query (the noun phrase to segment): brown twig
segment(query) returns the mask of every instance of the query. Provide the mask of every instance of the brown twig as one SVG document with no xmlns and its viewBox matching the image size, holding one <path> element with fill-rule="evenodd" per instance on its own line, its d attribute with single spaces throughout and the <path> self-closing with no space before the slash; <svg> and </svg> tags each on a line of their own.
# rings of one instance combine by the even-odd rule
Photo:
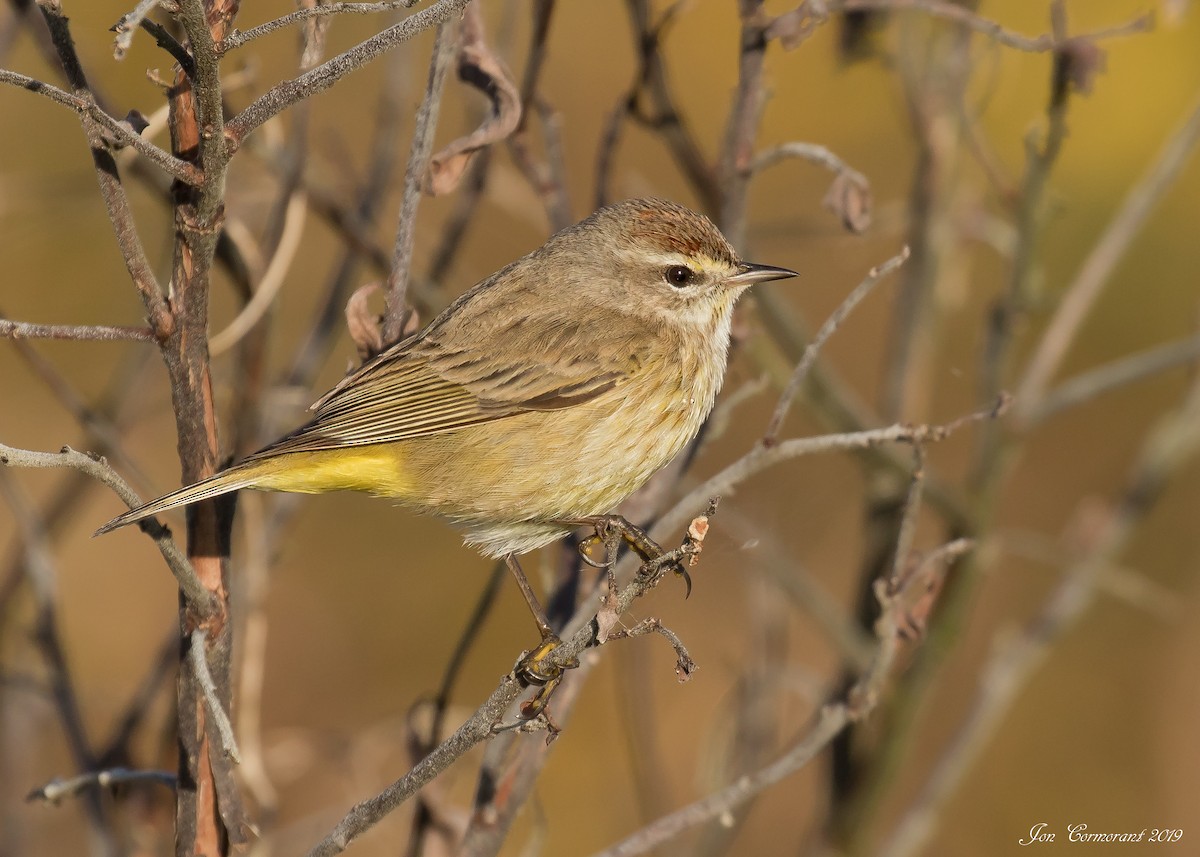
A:
<svg viewBox="0 0 1200 857">
<path fill-rule="evenodd" d="M 613 846 L 598 853 L 594 857 L 629 857 L 647 852 L 679 835 L 683 831 L 711 821 L 740 806 L 762 791 L 803 768 L 846 727 L 869 716 L 878 703 L 884 684 L 890 675 L 900 647 L 899 632 L 901 618 L 897 600 L 888 594 L 886 585 L 880 580 L 874 590 L 880 604 L 881 616 L 875 630 L 878 642 L 871 664 L 840 702 L 822 707 L 816 723 L 798 743 L 774 761 L 751 774 L 741 777 L 731 785 L 655 821 Z"/>
<path fill-rule="evenodd" d="M 1056 643 L 1073 629 L 1094 602 L 1108 569 L 1128 544 L 1137 524 L 1157 502 L 1169 478 L 1200 451 L 1200 384 L 1195 384 L 1181 408 L 1164 418 L 1147 439 L 1115 510 L 1087 553 L 1066 571 L 1060 583 L 1019 638 L 998 642 L 981 675 L 978 691 L 970 712 L 944 750 L 924 786 L 880 852 L 887 857 L 910 857 L 920 852 L 934 832 L 942 809 L 984 750 L 1025 687 L 1050 656 Z"/>
<path fill-rule="evenodd" d="M 385 2 L 336 2 L 304 8 L 244 31 L 230 34 L 220 44 L 220 52 L 224 54 L 242 46 L 251 41 L 286 27 L 313 19 L 342 14 L 375 14 L 415 6 L 418 0 L 385 0 Z"/>
<path fill-rule="evenodd" d="M 885 277 L 899 268 L 910 257 L 907 245 L 895 256 L 870 270 L 867 275 L 828 318 L 807 346 L 773 412 L 762 440 L 764 445 L 771 445 L 776 442 L 793 400 L 807 379 L 821 348 L 855 308 L 874 288 Z"/>
<path fill-rule="evenodd" d="M 379 794 L 356 805 L 338 824 L 332 832 L 309 852 L 309 857 L 330 857 L 341 852 L 356 838 L 379 822 L 471 748 L 500 731 L 510 730 L 514 724 L 505 724 L 503 718 L 525 687 L 515 671 L 505 676 L 486 701 L 453 733 L 404 776 Z M 585 649 L 595 644 L 594 621 L 601 606 L 597 599 L 589 599 L 577 614 L 561 644 L 550 653 L 545 666 L 549 668 L 565 668 L 574 663 Z M 621 615 L 627 612 L 635 601 L 654 588 L 661 576 L 661 571 L 654 575 L 636 574 L 605 607 Z M 563 692 L 560 686 L 556 699 Z"/>
<path fill-rule="evenodd" d="M 1062 299 L 1025 370 L 1016 393 L 1016 416 L 1019 424 L 1025 422 L 1029 414 L 1038 408 L 1052 379 L 1084 321 L 1116 267 L 1164 194 L 1175 185 L 1175 179 L 1187 162 L 1200 137 L 1200 99 L 1190 107 L 1183 123 L 1152 162 L 1144 175 L 1130 190 L 1123 203 L 1098 240 Z"/>
<path fill-rule="evenodd" d="M 1035 407 L 1025 414 L 1026 426 L 1033 427 L 1065 410 L 1078 406 L 1104 394 L 1172 369 L 1200 362 L 1200 335 L 1195 335 L 1117 359 L 1093 369 L 1080 373 L 1046 392 Z"/>
<path fill-rule="evenodd" d="M 0 443 L 0 465 L 35 468 L 70 468 L 78 470 L 109 487 L 131 509 L 142 505 L 141 499 L 118 474 L 102 460 L 66 447 L 57 453 L 46 453 L 14 448 Z M 152 519 L 141 527 L 156 543 L 190 605 L 202 614 L 211 609 L 212 597 L 204 588 L 190 564 L 173 540 L 169 531 Z"/>
<path fill-rule="evenodd" d="M 302 100 L 325 91 L 347 75 L 425 30 L 442 24 L 461 12 L 471 0 L 439 0 L 435 4 L 413 15 L 294 79 L 280 83 L 261 96 L 226 124 L 225 130 L 233 148 L 240 146 L 247 136 L 269 119 Z"/>
<path fill-rule="evenodd" d="M 384 344 L 390 344 L 397 341 L 411 313 L 407 296 L 416 230 L 416 216 L 433 149 L 433 140 L 446 78 L 458 49 L 460 28 L 452 18 L 440 24 L 431 60 L 426 92 L 416 118 L 412 143 L 405 177 L 391 268 L 385 290 L 386 306 L 382 330 Z"/>
<path fill-rule="evenodd" d="M 14 339 L 48 339 L 86 341 L 156 341 L 153 332 L 147 327 L 130 327 L 99 325 L 40 324 L 0 319 L 0 337 Z"/>
<path fill-rule="evenodd" d="M 140 136 L 131 125 L 115 118 L 102 110 L 88 90 L 81 90 L 82 94 L 72 94 L 52 85 L 12 71 L 0 69 L 0 83 L 11 85 L 43 96 L 76 112 L 84 124 L 86 132 L 90 127 L 97 132 L 94 144 L 106 148 L 110 143 L 128 146 L 144 156 L 170 176 L 190 184 L 198 184 L 202 177 L 201 171 L 194 166 L 179 159 Z"/>
<path fill-rule="evenodd" d="M 160 784 L 174 789 L 176 781 L 175 775 L 168 771 L 133 770 L 122 768 L 113 768 L 100 771 L 89 772 L 67 779 L 56 779 L 30 792 L 25 799 L 30 802 L 39 801 L 56 804 L 69 797 L 73 797 L 89 790 L 110 788 L 120 785 L 139 783 Z"/>
</svg>

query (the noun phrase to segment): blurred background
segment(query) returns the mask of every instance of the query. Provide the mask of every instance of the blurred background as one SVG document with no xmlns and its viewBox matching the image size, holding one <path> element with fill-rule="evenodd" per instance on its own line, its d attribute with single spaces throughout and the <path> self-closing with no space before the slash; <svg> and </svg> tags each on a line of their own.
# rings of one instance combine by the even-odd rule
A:
<svg viewBox="0 0 1200 857">
<path fill-rule="evenodd" d="M 676 494 L 747 452 L 761 436 L 797 353 L 787 325 L 815 330 L 868 271 L 909 243 L 927 247 L 856 311 L 822 351 L 823 368 L 886 422 L 946 422 L 990 404 L 981 375 L 993 312 L 1024 257 L 1029 266 L 1000 387 L 1018 383 L 1063 292 L 1200 94 L 1200 10 L 1177 0 L 1077 0 L 1065 3 L 1070 34 L 1094 32 L 1157 12 L 1152 30 L 1105 39 L 1089 92 L 1069 95 L 1061 149 L 1046 178 L 1031 252 L 1019 245 L 1028 157 L 1046 138 L 1054 61 L 907 11 L 873 22 L 859 42 L 835 19 L 792 50 L 769 44 L 758 152 L 792 140 L 824 145 L 870 182 L 874 217 L 859 235 L 821 204 L 834 175 L 814 163 L 787 159 L 750 180 L 743 256 L 803 273 L 744 307 L 720 418 Z M 844 657 L 826 629 L 853 623 L 876 524 L 867 512 L 888 486 L 857 457 L 838 454 L 792 460 L 748 481 L 722 502 L 689 598 L 670 580 L 634 608 L 630 621 L 656 615 L 683 638 L 701 669 L 686 685 L 675 682 L 671 649 L 655 636 L 606 646 L 503 853 L 589 854 L 777 756 L 837 691 Z M 447 527 L 358 495 L 305 498 L 270 543 L 246 535 L 284 499 L 242 497 L 234 551 L 235 603 L 256 621 L 237 636 L 262 671 L 260 723 L 238 721 L 266 777 L 254 787 L 265 852 L 300 853 L 322 837 L 348 808 L 409 769 L 406 731 L 414 705 L 434 691 L 491 569 Z M 969 429 L 928 450 L 928 469 L 984 521 L 970 586 L 957 590 L 935 666 L 919 666 L 919 641 L 909 642 L 888 692 L 910 701 L 902 713 L 888 701 L 843 750 L 862 764 L 857 785 L 832 787 L 828 753 L 724 821 L 689 833 L 661 853 L 748 854 L 883 853 L 971 711 L 995 653 L 1036 619 L 1073 565 L 1093 547 L 1154 432 L 1185 400 L 1195 364 L 1178 364 L 1049 417 L 1010 439 L 990 488 L 977 482 L 982 429 Z M 1200 469 L 1185 460 L 1112 558 L 1080 620 L 1063 629 L 938 810 L 922 854 L 1008 855 L 1042 821 L 1064 851 L 1069 823 L 1106 833 L 1182 827 L 1171 853 L 1199 853 L 1200 741 L 1195 726 L 1200 697 Z M 70 505 L 47 529 L 58 627 L 85 734 L 102 745 L 161 661 L 169 674 L 176 620 L 176 589 L 150 541 L 133 529 L 92 541 L 89 533 L 122 509 L 110 491 L 59 471 L 6 471 L 0 538 L 3 603 L 0 624 L 0 849 L 9 854 L 85 853 L 90 843 L 79 805 L 24 803 L 24 794 L 73 767 L 35 632 L 36 600 L 24 577 L 23 535 L 10 510 Z M 311 189 L 301 239 L 253 360 L 238 348 L 213 357 L 224 435 L 248 448 L 303 421 L 303 410 L 357 360 L 344 324 L 304 385 L 296 366 L 346 244 L 319 207 L 326 196 L 352 208 L 370 174 L 381 93 L 400 104 L 397 160 L 367 239 L 390 255 L 413 116 L 423 94 L 433 34 L 427 33 L 308 103 L 304 176 Z M 44 99 L 7 87 L 0 94 L 0 317 L 30 322 L 140 325 L 142 308 L 117 251 L 76 116 Z M 29 449 L 96 448 L 105 432 L 121 437 L 108 459 L 145 497 L 165 493 L 180 481 L 168 387 L 158 354 L 145 342 L 0 342 L 0 442 Z M 1052 380 L 1052 386 L 1127 355 L 1197 335 L 1200 262 L 1200 158 L 1180 170 L 1119 263 Z M 572 221 L 593 210 L 601 135 L 638 74 L 629 8 L 619 3 L 557 3 L 538 94 L 555 115 Z M 463 191 L 422 201 L 415 236 L 418 291 L 434 308 L 545 239 L 551 228 L 541 199 L 503 146 L 493 154 L 479 206 L 450 265 L 436 258 Z M 739 10 L 732 0 L 650 4 L 651 22 L 671 13 L 659 43 L 675 104 L 708 163 L 721 151 L 738 75 Z M 115 113 L 157 111 L 162 91 L 145 73 L 171 64 L 142 33 L 123 62 L 113 62 L 109 28 L 129 4 L 62 1 L 88 73 Z M 535 637 L 523 603 L 507 579 L 453 690 L 448 727 L 472 712 Z M 232 167 L 229 220 L 256 236 L 268 221 L 300 127 L 296 111 L 267 125 Z M 705 206 L 656 130 L 627 120 L 609 172 L 610 197 L 654 195 Z M 244 47 L 224 61 L 232 109 L 297 71 L 298 35 L 288 29 Z M 124 832 L 138 853 L 168 853 L 172 806 L 163 790 L 122 790 Z M 906 287 L 927 276 L 910 377 L 895 413 L 885 417 L 895 327 Z M 122 163 L 147 250 L 163 282 L 169 276 L 172 224 L 159 192 Z M 124 764 L 174 768 L 170 681 L 155 693 Z M 529 3 L 485 1 L 488 39 L 521 79 L 532 35 Z M 3 67 L 60 83 L 38 46 L 39 20 L 22 21 L 17 2 L 2 8 Z M 977 13 L 1029 37 L 1051 32 L 1050 4 L 1041 0 L 982 1 Z M 483 99 L 452 78 L 442 108 L 438 146 L 476 126 Z M 468 814 L 480 756 L 478 750 L 432 786 L 448 819 Z M 355 854 L 403 853 L 412 816 L 401 811 L 354 846 Z M 379 30 L 388 16 L 338 16 L 327 35 L 330 56 Z M 829 431 L 825 406 L 809 395 L 794 408 L 783 437 Z M 224 274 L 213 287 L 212 331 L 224 329 L 243 301 Z M 915 542 L 924 551 L 954 535 L 937 509 L 926 508 Z M 256 421 L 231 426 L 249 365 L 257 366 Z M 289 2 L 244 3 L 241 30 L 288 12 Z M 828 595 L 823 607 L 784 596 L 800 576 Z M 367 261 L 351 276 L 350 289 L 382 276 Z M 550 550 L 526 568 L 549 570 L 561 556 Z M 542 113 L 530 138 L 543 159 Z M 947 90 L 954 107 L 929 108 Z M 901 690 L 917 670 L 920 690 Z"/>
</svg>

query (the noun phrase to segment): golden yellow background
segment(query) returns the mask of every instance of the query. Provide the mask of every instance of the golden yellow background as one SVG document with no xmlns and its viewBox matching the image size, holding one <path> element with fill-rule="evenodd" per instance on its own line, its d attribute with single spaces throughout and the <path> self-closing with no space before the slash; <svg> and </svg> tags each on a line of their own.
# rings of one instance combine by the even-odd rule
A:
<svg viewBox="0 0 1200 857">
<path fill-rule="evenodd" d="M 263 721 L 268 767 L 281 794 L 281 811 L 270 827 L 277 853 L 297 853 L 320 839 L 348 807 L 406 771 L 402 721 L 413 702 L 433 689 L 489 568 L 446 527 L 356 495 L 307 498 L 271 575 Z M 759 639 L 753 627 L 780 605 L 760 574 L 773 539 L 849 605 L 860 558 L 863 494 L 859 466 L 843 455 L 793 461 L 742 486 L 715 521 L 690 601 L 670 581 L 637 606 L 633 618 L 657 615 L 684 638 L 701 669 L 689 684 L 675 684 L 670 650 L 656 638 L 614 644 L 593 676 L 505 853 L 517 854 L 535 826 L 545 824 L 545 855 L 587 855 L 657 815 L 708 792 L 726 734 L 733 682 Z M 1200 737 L 1200 589 L 1197 585 L 1200 484 L 1195 463 L 1178 475 L 1121 562 L 1176 594 L 1178 611 L 1164 618 L 1105 595 L 1039 672 L 944 814 L 929 855 L 1005 855 L 1036 822 L 1048 822 L 1061 841 L 1037 853 L 1059 853 L 1068 822 L 1103 831 L 1182 826 L 1186 837 L 1167 854 L 1200 853 Z M 844 66 L 830 25 L 791 54 L 771 46 L 767 69 L 770 92 L 759 147 L 795 139 L 827 145 L 872 181 L 878 216 L 867 236 L 851 236 L 819 205 L 830 175 L 798 161 L 780 165 L 754 183 L 750 198 L 749 258 L 802 271 L 787 298 L 814 328 L 871 267 L 900 248 L 915 151 L 897 79 L 879 60 Z M 25 92 L 3 88 L 0 101 L 0 316 L 37 322 L 139 324 L 141 307 L 117 252 L 77 121 L 71 113 Z M 1106 43 L 1107 65 L 1090 96 L 1072 99 L 1066 146 L 1051 181 L 1053 208 L 1043 239 L 1044 288 L 1053 295 L 1069 282 L 1111 215 L 1200 91 L 1200 9 L 1178 22 Z M 63 634 L 89 731 L 96 741 L 106 733 L 175 622 L 175 587 L 148 539 L 133 530 L 92 541 L 90 531 L 120 510 L 116 498 L 97 488 L 70 524 L 56 551 Z M 1059 537 L 1084 497 L 1108 497 L 1120 486 L 1148 429 L 1186 388 L 1187 372 L 1175 370 L 1058 416 L 1033 436 L 1001 498 L 1000 530 Z M 1200 159 L 1193 159 L 1120 265 L 1059 377 L 1195 331 L 1200 307 Z M 590 211 L 596 145 L 604 118 L 633 78 L 633 59 L 623 3 L 562 2 L 555 15 L 542 93 L 561 112 L 574 215 Z M 969 626 L 921 714 L 922 724 L 878 829 L 886 832 L 920 784 L 976 692 L 980 665 L 997 634 L 1034 615 L 1061 569 L 1002 552 L 977 596 Z M 683 6 L 664 46 L 682 112 L 712 157 L 718 149 L 736 77 L 737 17 L 732 0 L 695 0 Z M 19 831 L 26 853 L 80 853 L 87 844 L 78 808 L 21 804 L 23 792 L 70 770 L 62 735 L 49 704 L 33 696 L 34 728 L 0 738 L 12 781 L 0 785 L 0 825 Z M 1013 178 L 1023 168 L 1023 139 L 1043 118 L 1051 58 L 1002 48 L 975 37 L 973 102 L 983 105 L 982 126 Z M 973 409 L 985 314 L 1004 282 L 1005 264 L 979 245 L 960 276 L 958 305 L 941 337 L 930 411 L 905 418 L 940 422 Z M 536 197 L 503 155 L 449 285 L 455 294 L 544 239 L 547 228 Z M 381 73 L 379 64 L 314 100 L 311 171 L 349 195 L 365 159 Z M 155 110 L 162 97 L 143 72 L 170 64 L 140 33 L 127 60 L 112 62 L 108 28 L 130 3 L 63 1 L 88 72 L 119 109 Z M 8 345 L 0 342 L 0 441 L 47 451 L 79 442 L 80 429 Z M 814 764 L 755 803 L 731 854 L 801 854 L 810 821 L 821 817 L 824 765 Z M 277 372 L 286 366 L 309 322 L 340 246 L 318 218 L 309 217 L 301 250 L 276 307 L 270 352 Z M 126 446 L 146 476 L 126 473 L 147 497 L 179 484 L 165 374 L 151 355 Z M 455 692 L 454 723 L 475 707 L 534 637 L 524 606 L 508 582 Z M 869 401 L 877 390 L 893 288 L 885 284 L 830 342 L 824 357 Z M 654 194 L 692 202 L 667 153 L 647 132 L 628 127 L 613 187 L 619 196 Z M 143 343 L 33 343 L 84 397 L 94 396 Z M 775 397 L 766 391 L 738 409 L 729 431 L 706 447 L 693 473 L 707 475 L 747 450 L 762 431 Z M 808 616 L 786 608 L 790 681 L 832 674 L 835 654 Z M 225 68 L 251 63 L 257 91 L 295 72 L 295 33 L 283 32 L 238 51 Z M 11 674 L 39 674 L 26 601 L 4 620 L 3 665 Z M 251 155 L 235 165 L 229 203 L 256 223 L 274 194 Z M 169 270 L 170 226 L 159 203 L 130 181 L 148 253 L 160 273 Z M 1122 0 L 1068 2 L 1073 32 L 1123 22 L 1155 4 Z M 1048 30 L 1047 2 L 992 0 L 980 11 L 1025 34 Z M 518 73 L 529 32 L 526 6 L 493 2 L 487 10 L 493 41 L 508 28 Z M 627 753 L 629 730 L 650 725 L 661 742 L 654 779 L 638 788 Z M 415 255 L 421 271 L 454 198 L 422 202 Z M 476 96 L 451 81 L 438 141 L 466 130 Z M 384 16 L 337 18 L 328 45 L 339 51 L 383 26 Z M 398 817 L 354 846 L 355 854 L 394 854 L 402 848 L 404 820 Z M 431 37 L 404 46 L 411 72 L 404 98 L 415 109 L 423 88 Z M 160 697 L 138 763 L 172 767 L 159 732 L 167 707 Z M 930 452 L 932 468 L 960 476 L 970 444 L 961 437 Z M 355 352 L 344 334 L 317 387 L 298 396 L 306 404 L 340 376 Z M 4 66 L 57 82 L 24 37 Z M 781 706 L 780 742 L 801 730 L 811 708 L 797 695 Z M 288 11 L 286 2 L 243 3 L 241 29 Z M 31 497 L 46 496 L 61 473 L 24 471 L 14 476 Z M 475 767 L 461 765 L 438 784 L 468 802 Z M 235 314 L 237 303 L 220 279 L 214 291 L 213 330 Z M 731 366 L 727 392 L 759 374 L 743 352 Z M 390 247 L 399 193 L 392 189 L 377 237 Z M 231 362 L 214 362 L 221 400 L 227 401 Z M 0 513 L 4 556 L 15 550 L 15 527 Z M 964 154 L 968 182 L 984 198 L 988 188 Z M 282 427 L 301 417 L 292 396 L 280 410 Z M 803 416 L 790 420 L 788 434 L 818 430 Z"/>
</svg>

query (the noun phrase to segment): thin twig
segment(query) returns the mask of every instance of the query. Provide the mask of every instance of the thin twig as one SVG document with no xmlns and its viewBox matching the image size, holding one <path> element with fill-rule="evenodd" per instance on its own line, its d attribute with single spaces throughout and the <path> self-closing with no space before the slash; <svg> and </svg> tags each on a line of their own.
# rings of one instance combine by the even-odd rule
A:
<svg viewBox="0 0 1200 857">
<path fill-rule="evenodd" d="M 111 29 L 117 33 L 114 44 L 114 59 L 122 60 L 132 45 L 134 33 L 148 16 L 161 4 L 162 0 L 139 0 L 134 9 L 121 17 Z"/>
<path fill-rule="evenodd" d="M 382 328 L 383 342 L 388 345 L 398 340 L 411 311 L 407 299 L 408 284 L 412 274 L 412 256 L 415 240 L 417 211 L 432 152 L 439 110 L 447 74 L 457 53 L 460 30 L 456 21 L 452 19 L 440 24 L 431 60 L 426 92 L 416 118 L 399 215 L 391 269 L 385 289 L 386 309 Z"/>
<path fill-rule="evenodd" d="M 844 300 L 818 331 L 806 348 L 775 408 L 762 440 L 764 445 L 770 445 L 776 442 L 792 402 L 804 384 L 822 346 L 841 325 L 858 304 L 867 296 L 882 279 L 899 268 L 910 257 L 909 249 L 906 245 L 900 253 L 878 266 L 872 268 L 864 279 Z"/>
<path fill-rule="evenodd" d="M 341 14 L 375 14 L 415 6 L 418 0 L 385 0 L 385 2 L 337 2 L 305 8 L 241 32 L 235 32 L 224 39 L 219 46 L 222 55 L 242 46 L 251 41 L 293 24 L 317 18 Z"/>
<path fill-rule="evenodd" d="M 0 338 L 21 339 L 46 339 L 88 341 L 155 341 L 154 334 L 149 328 L 99 325 L 80 325 L 40 324 L 0 319 Z"/>
<path fill-rule="evenodd" d="M 56 779 L 30 792 L 26 797 L 27 801 L 41 801 L 57 804 L 67 797 L 72 797 L 88 789 L 109 788 L 119 785 L 134 783 L 155 783 L 174 788 L 176 781 L 175 775 L 168 771 L 134 770 L 122 768 L 115 768 L 86 773 L 67 779 Z"/>
<path fill-rule="evenodd" d="M 1045 393 L 1034 408 L 1025 415 L 1026 425 L 1032 427 L 1059 413 L 1112 391 L 1171 369 L 1200 362 L 1200 334 L 1129 355 L 1077 375 Z"/>
<path fill-rule="evenodd" d="M 194 671 L 203 694 L 204 701 L 222 742 L 222 751 L 237 764 L 241 759 L 232 725 L 220 699 L 208 665 L 206 654 L 207 632 L 201 627 L 192 632 L 188 648 Z"/>
<path fill-rule="evenodd" d="M 81 471 L 109 487 L 131 510 L 143 504 L 141 499 L 132 489 L 102 458 L 98 459 L 64 446 L 59 453 L 46 453 L 14 448 L 0 442 L 0 465 L 34 468 L 70 468 Z M 155 542 L 190 605 L 201 615 L 205 615 L 216 606 L 214 598 L 201 583 L 191 565 L 172 538 L 169 530 L 154 519 L 139 525 Z"/>
<path fill-rule="evenodd" d="M 936 828 L 941 810 L 978 759 L 1033 676 L 1052 654 L 1055 644 L 1071 631 L 1094 602 L 1109 568 L 1128 543 L 1138 523 L 1156 503 L 1170 477 L 1200 452 L 1200 384 L 1195 384 L 1183 406 L 1160 421 L 1143 446 L 1140 459 L 1125 488 L 1117 508 L 1087 554 L 1066 571 L 1061 582 L 1019 638 L 999 643 L 982 673 L 974 705 L 952 740 L 948 743 L 935 768 L 880 853 L 888 857 L 911 857 L 921 852 Z"/>
<path fill-rule="evenodd" d="M 354 839 L 374 826 L 474 746 L 507 728 L 501 720 L 525 688 L 515 671 L 504 677 L 486 701 L 451 735 L 400 779 L 379 794 L 356 805 L 338 824 L 332 832 L 309 852 L 308 857 L 330 857 L 343 851 Z M 601 606 L 597 597 L 587 599 L 565 632 L 563 641 L 546 659 L 545 668 L 566 668 L 577 661 L 581 653 L 595 642 L 593 624 Z M 637 600 L 651 590 L 658 582 L 661 576 L 638 574 L 620 590 L 616 597 L 603 606 L 623 616 Z M 560 698 L 571 674 L 581 674 L 582 670 L 572 670 L 555 695 L 556 700 Z"/>
<path fill-rule="evenodd" d="M 783 461 L 801 456 L 836 451 L 858 450 L 891 443 L 939 442 L 965 426 L 999 416 L 1007 408 L 1008 400 L 1004 399 L 992 407 L 960 418 L 944 425 L 927 425 L 896 424 L 880 429 L 786 440 L 770 447 L 758 446 L 688 492 L 671 511 L 662 516 L 655 528 L 655 534 L 660 528 L 669 532 L 686 523 L 687 510 L 702 504 L 705 498 L 726 495 L 748 478 Z"/>
<path fill-rule="evenodd" d="M 247 136 L 269 119 L 302 100 L 325 91 L 347 75 L 427 29 L 440 25 L 462 11 L 471 0 L 439 0 L 435 4 L 409 17 L 294 79 L 280 83 L 261 96 L 226 124 L 226 134 L 235 148 L 241 144 Z"/>
<path fill-rule="evenodd" d="M 129 146 L 158 166 L 170 176 L 191 185 L 198 184 L 202 178 L 202 171 L 190 164 L 175 157 L 142 137 L 129 125 L 104 112 L 90 95 L 73 94 L 52 85 L 12 71 L 0 69 L 0 83 L 11 85 L 43 96 L 74 111 L 82 118 L 89 118 L 115 143 Z"/>
<path fill-rule="evenodd" d="M 274 301 L 285 280 L 300 245 L 307 214 L 307 198 L 303 190 L 296 190 L 291 195 L 287 203 L 282 233 L 277 246 L 256 288 L 252 298 L 226 327 L 211 337 L 209 341 L 209 356 L 216 356 L 230 349 L 246 335 L 263 317 Z"/>
<path fill-rule="evenodd" d="M 629 857 L 647 852 L 677 836 L 683 831 L 715 819 L 740 806 L 762 791 L 803 768 L 847 726 L 868 716 L 877 705 L 883 686 L 890 674 L 900 646 L 897 603 L 887 593 L 884 583 L 880 580 L 874 589 L 881 606 L 881 617 L 876 629 L 878 643 L 871 664 L 841 701 L 822 708 L 816 723 L 801 740 L 779 758 L 749 775 L 741 777 L 731 785 L 655 821 L 594 857 Z"/>
<path fill-rule="evenodd" d="M 868 11 L 917 11 L 934 18 L 951 22 L 983 35 L 1002 45 L 1024 52 L 1043 53 L 1054 49 L 1059 42 L 1051 33 L 1031 37 L 1006 28 L 997 22 L 976 14 L 971 7 L 961 6 L 948 0 L 827 0 L 823 3 L 802 3 L 807 20 L 805 29 L 801 37 L 788 43 L 788 48 L 793 48 L 817 26 L 829 20 L 832 16 L 849 12 Z M 1153 25 L 1154 15 L 1146 12 L 1123 24 L 1079 36 L 1079 38 L 1102 39 L 1130 35 L 1149 30 Z"/>
<path fill-rule="evenodd" d="M 1161 198 L 1171 189 L 1200 137 L 1200 99 L 1196 99 L 1182 125 L 1169 140 L 1142 177 L 1131 189 L 1066 292 L 1027 366 L 1016 393 L 1017 422 L 1024 423 L 1039 406 L 1049 384 L 1104 287 Z"/>
</svg>

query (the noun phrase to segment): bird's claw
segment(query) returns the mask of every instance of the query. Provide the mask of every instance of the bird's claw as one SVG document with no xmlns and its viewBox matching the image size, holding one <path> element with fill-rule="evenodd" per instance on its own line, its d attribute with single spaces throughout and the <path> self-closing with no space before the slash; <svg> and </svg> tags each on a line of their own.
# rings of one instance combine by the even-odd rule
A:
<svg viewBox="0 0 1200 857">
<path fill-rule="evenodd" d="M 611 568 L 613 562 L 607 561 L 597 561 L 590 556 L 590 551 L 593 546 L 599 544 L 603 544 L 606 540 L 598 532 L 581 540 L 578 545 L 578 551 L 581 558 L 584 563 L 594 568 L 601 569 L 606 569 Z"/>
</svg>

